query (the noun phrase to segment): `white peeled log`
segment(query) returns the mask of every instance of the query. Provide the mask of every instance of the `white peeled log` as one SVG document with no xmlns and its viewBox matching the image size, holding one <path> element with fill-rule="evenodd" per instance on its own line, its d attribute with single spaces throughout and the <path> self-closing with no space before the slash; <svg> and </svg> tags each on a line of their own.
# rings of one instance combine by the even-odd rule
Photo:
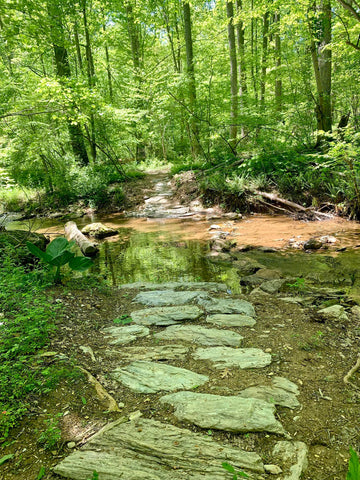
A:
<svg viewBox="0 0 360 480">
<path fill-rule="evenodd" d="M 79 247 L 82 253 L 86 256 L 94 256 L 98 253 L 99 249 L 96 243 L 92 242 L 87 238 L 83 235 L 77 227 L 76 222 L 70 221 L 65 224 L 64 230 L 65 228 L 65 235 L 68 241 L 75 241 Z"/>
</svg>

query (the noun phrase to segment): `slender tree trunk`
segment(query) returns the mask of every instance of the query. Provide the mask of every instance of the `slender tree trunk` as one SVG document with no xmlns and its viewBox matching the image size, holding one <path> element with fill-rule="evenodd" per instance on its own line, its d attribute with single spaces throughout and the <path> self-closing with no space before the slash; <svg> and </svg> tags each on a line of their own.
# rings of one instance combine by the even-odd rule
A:
<svg viewBox="0 0 360 480">
<path fill-rule="evenodd" d="M 243 22 L 240 20 L 237 24 L 236 28 L 237 34 L 237 39 L 239 59 L 239 73 L 240 87 L 239 92 L 241 99 L 242 106 L 246 103 L 245 98 L 247 94 L 247 78 L 246 73 L 245 50 L 245 31 Z M 238 14 L 243 10 L 242 0 L 237 0 L 237 12 Z"/>
<path fill-rule="evenodd" d="M 133 8 L 131 4 L 127 3 L 126 7 L 127 19 L 127 23 L 132 55 L 133 67 L 134 65 L 135 82 L 138 100 L 136 102 L 136 106 L 139 110 L 144 108 L 144 102 L 141 96 L 142 75 L 141 71 L 143 64 L 140 40 L 139 26 L 136 22 L 134 16 Z M 145 145 L 141 131 L 137 129 L 135 124 L 136 150 L 136 161 L 139 162 L 146 159 L 146 155 Z"/>
<path fill-rule="evenodd" d="M 75 16 L 74 23 L 74 36 L 76 52 L 77 62 L 78 60 L 79 69 L 82 74 L 83 71 L 83 63 L 80 45 L 79 35 L 78 31 L 78 27 L 76 18 Z M 74 12 L 74 17 L 76 14 L 76 12 Z"/>
<path fill-rule="evenodd" d="M 280 30 L 279 32 L 280 26 L 280 13 L 276 12 L 274 15 L 274 23 L 276 28 L 275 37 L 275 61 L 276 67 L 275 90 L 275 103 L 276 111 L 281 111 L 282 105 L 282 91 L 281 68 L 281 47 Z"/>
<path fill-rule="evenodd" d="M 257 20 L 252 14 L 251 21 L 251 77 L 253 86 L 255 102 L 256 107 L 258 104 L 258 99 L 257 76 Z M 254 9 L 254 0 L 251 0 L 251 13 Z"/>
<path fill-rule="evenodd" d="M 228 36 L 230 59 L 230 71 L 231 93 L 231 111 L 230 140 L 230 144 L 235 154 L 237 142 L 237 128 L 238 106 L 238 89 L 237 66 L 236 43 L 235 39 L 234 16 L 234 10 L 232 1 L 227 1 L 226 6 L 228 22 Z"/>
<path fill-rule="evenodd" d="M 7 53 L 3 56 L 6 56 L 6 61 L 4 62 L 8 69 L 11 76 L 13 76 L 12 59 L 12 52 L 8 50 L 7 49 Z M 1 16 L 0 17 L 0 31 L 4 31 L 4 25 Z"/>
<path fill-rule="evenodd" d="M 266 80 L 267 67 L 268 51 L 268 45 L 269 23 L 269 13 L 265 12 L 263 19 L 263 27 L 262 50 L 261 74 L 260 104 L 262 111 L 265 111 L 265 102 Z"/>
<path fill-rule="evenodd" d="M 60 5 L 53 0 L 48 0 L 47 5 L 47 9 L 50 21 L 52 26 L 51 31 L 51 39 L 53 46 L 54 56 L 57 76 L 61 79 L 67 79 L 71 78 L 71 73 L 67 49 L 64 45 L 64 35 L 62 22 Z M 79 158 L 81 164 L 86 166 L 89 162 L 89 160 L 85 146 L 84 140 L 80 125 L 70 120 L 67 121 L 70 141 L 75 157 Z"/>
<path fill-rule="evenodd" d="M 331 131 L 332 127 L 331 89 L 332 61 L 332 56 L 330 47 L 331 41 L 331 0 L 322 0 L 320 4 L 314 7 L 318 12 L 319 20 L 316 24 L 317 32 L 314 27 L 311 28 L 312 38 L 316 37 L 317 41 L 312 39 L 311 44 L 311 53 L 317 90 L 317 98 L 315 107 L 317 122 L 317 130 L 327 132 Z M 318 137 L 318 144 L 320 139 Z"/>
<path fill-rule="evenodd" d="M 190 135 L 191 149 L 194 156 L 198 155 L 200 150 L 199 141 L 199 128 L 197 120 L 195 116 L 196 114 L 196 89 L 194 63 L 193 48 L 192 34 L 191 17 L 190 6 L 187 0 L 183 0 L 182 5 L 183 5 L 184 27 L 184 31 L 186 51 L 186 70 L 188 90 L 189 106 L 192 114 L 189 123 Z"/>
<path fill-rule="evenodd" d="M 95 70 L 93 57 L 90 36 L 87 18 L 87 9 L 86 0 L 82 0 L 82 7 L 83 21 L 85 36 L 85 45 L 86 59 L 88 82 L 91 90 L 95 85 Z M 91 155 L 94 162 L 97 154 L 96 147 L 95 121 L 94 114 L 90 113 L 90 143 Z"/>
</svg>

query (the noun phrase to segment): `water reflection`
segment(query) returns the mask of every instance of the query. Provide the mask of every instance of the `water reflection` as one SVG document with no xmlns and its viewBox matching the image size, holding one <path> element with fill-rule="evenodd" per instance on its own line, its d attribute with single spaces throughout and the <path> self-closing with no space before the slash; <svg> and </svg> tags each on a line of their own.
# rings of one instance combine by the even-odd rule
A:
<svg viewBox="0 0 360 480">
<path fill-rule="evenodd" d="M 206 244 L 190 240 L 186 241 L 180 240 L 178 236 L 156 232 L 141 233 L 133 231 L 129 236 L 129 230 L 125 229 L 127 237 L 123 238 L 121 230 L 119 237 L 124 239 L 117 242 L 104 242 L 101 246 L 100 256 L 96 259 L 94 268 L 113 285 L 141 281 L 155 282 L 178 281 L 210 281 L 219 276 L 216 267 L 205 258 L 207 248 Z"/>
</svg>

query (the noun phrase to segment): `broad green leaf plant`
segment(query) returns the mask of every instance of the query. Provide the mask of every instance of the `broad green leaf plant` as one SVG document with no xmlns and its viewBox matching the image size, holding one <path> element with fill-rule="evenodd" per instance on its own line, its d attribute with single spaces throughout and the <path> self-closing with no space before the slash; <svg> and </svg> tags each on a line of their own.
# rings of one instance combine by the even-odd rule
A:
<svg viewBox="0 0 360 480">
<path fill-rule="evenodd" d="M 75 243 L 76 242 L 69 242 L 65 237 L 56 237 L 47 247 L 45 252 L 41 250 L 31 242 L 27 242 L 27 247 L 31 253 L 52 267 L 56 268 L 54 279 L 54 284 L 61 284 L 61 276 L 60 267 L 68 264 L 72 270 L 81 272 L 85 271 L 93 265 L 92 260 L 86 257 L 78 257 L 70 250 Z"/>
</svg>

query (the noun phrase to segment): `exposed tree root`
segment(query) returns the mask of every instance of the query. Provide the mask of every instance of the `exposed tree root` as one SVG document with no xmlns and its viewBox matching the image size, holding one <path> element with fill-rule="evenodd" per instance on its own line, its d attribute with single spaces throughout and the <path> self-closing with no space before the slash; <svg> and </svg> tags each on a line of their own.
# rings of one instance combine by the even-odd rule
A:
<svg viewBox="0 0 360 480">
<path fill-rule="evenodd" d="M 357 361 L 356 363 L 343 378 L 344 383 L 349 385 L 360 392 L 360 388 L 351 382 L 350 381 L 351 376 L 358 370 L 360 369 L 360 354 L 359 352 Z"/>
<path fill-rule="evenodd" d="M 90 372 L 83 368 L 83 367 L 78 366 L 75 368 L 77 368 L 84 373 L 87 377 L 89 382 L 94 385 L 96 391 L 100 400 L 106 402 L 107 406 L 107 410 L 111 412 L 120 412 L 121 410 L 118 405 L 116 401 L 104 388 L 95 378 Z"/>
</svg>

